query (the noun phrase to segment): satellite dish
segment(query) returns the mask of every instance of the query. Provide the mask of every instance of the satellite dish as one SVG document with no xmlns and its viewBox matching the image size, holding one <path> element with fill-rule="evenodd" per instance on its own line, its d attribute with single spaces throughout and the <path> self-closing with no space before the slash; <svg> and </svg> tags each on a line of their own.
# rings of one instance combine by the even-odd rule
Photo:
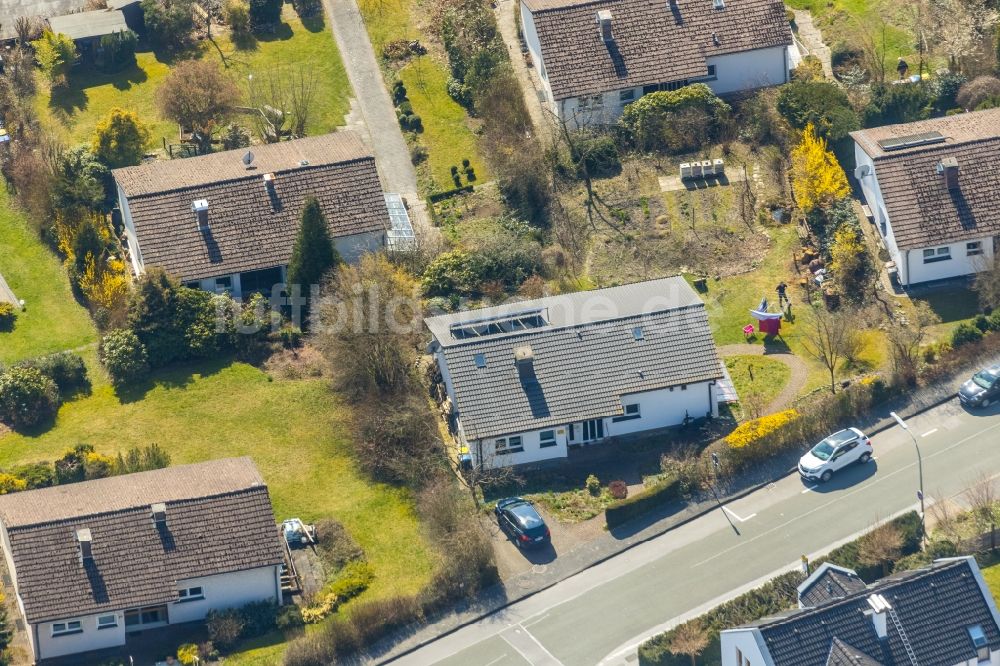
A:
<svg viewBox="0 0 1000 666">
<path fill-rule="evenodd" d="M 252 164 L 255 158 L 254 154 L 248 150 L 246 154 L 242 158 L 243 163 L 248 167 Z"/>
</svg>

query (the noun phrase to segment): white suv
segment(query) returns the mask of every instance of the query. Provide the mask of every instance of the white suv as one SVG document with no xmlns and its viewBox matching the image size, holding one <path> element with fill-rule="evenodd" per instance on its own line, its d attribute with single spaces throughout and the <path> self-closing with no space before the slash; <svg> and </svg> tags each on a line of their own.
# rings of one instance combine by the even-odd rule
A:
<svg viewBox="0 0 1000 666">
<path fill-rule="evenodd" d="M 822 440 L 801 458 L 798 465 L 799 474 L 805 479 L 813 481 L 828 482 L 836 472 L 853 463 L 866 463 L 872 458 L 873 448 L 869 438 L 858 429 L 852 427 L 835 433 Z"/>
</svg>

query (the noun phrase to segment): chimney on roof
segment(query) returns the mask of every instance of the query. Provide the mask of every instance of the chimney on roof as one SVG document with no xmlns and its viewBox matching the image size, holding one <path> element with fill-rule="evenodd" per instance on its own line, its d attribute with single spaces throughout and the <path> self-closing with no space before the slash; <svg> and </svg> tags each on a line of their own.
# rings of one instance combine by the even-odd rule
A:
<svg viewBox="0 0 1000 666">
<path fill-rule="evenodd" d="M 76 538 L 78 543 L 81 559 L 84 564 L 93 560 L 92 553 L 92 535 L 89 528 L 82 528 L 76 531 Z"/>
<path fill-rule="evenodd" d="M 514 349 L 515 364 L 520 378 L 523 383 L 535 382 L 536 378 L 533 365 L 534 358 L 532 348 L 528 345 L 523 345 Z"/>
<path fill-rule="evenodd" d="M 198 230 L 203 231 L 209 229 L 208 216 L 208 203 L 207 199 L 200 199 L 192 202 L 192 209 L 196 216 Z"/>
<path fill-rule="evenodd" d="M 165 503 L 155 503 L 151 505 L 151 516 L 154 524 L 158 526 L 166 524 L 166 507 Z"/>
<path fill-rule="evenodd" d="M 602 41 L 606 44 L 611 44 L 614 40 L 612 29 L 612 14 L 610 10 L 599 10 L 597 14 L 596 20 L 599 27 L 599 31 Z"/>
<path fill-rule="evenodd" d="M 269 192 L 273 192 L 274 186 L 275 177 L 274 173 L 267 173 L 263 175 L 263 181 L 265 185 Z"/>
<path fill-rule="evenodd" d="M 959 165 L 956 157 L 946 157 L 941 160 L 937 167 L 937 172 L 943 176 L 946 187 L 950 190 L 957 190 L 959 187 L 958 177 L 959 179 Z"/>
<path fill-rule="evenodd" d="M 887 614 L 892 608 L 888 601 L 880 594 L 875 593 L 868 597 L 867 601 L 871 609 L 871 616 L 876 634 L 879 639 L 883 639 L 887 638 Z"/>
</svg>

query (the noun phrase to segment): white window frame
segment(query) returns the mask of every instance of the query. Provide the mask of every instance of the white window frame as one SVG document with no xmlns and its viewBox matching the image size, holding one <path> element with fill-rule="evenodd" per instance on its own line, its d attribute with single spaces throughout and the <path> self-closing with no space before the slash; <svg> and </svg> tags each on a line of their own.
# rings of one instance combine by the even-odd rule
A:
<svg viewBox="0 0 1000 666">
<path fill-rule="evenodd" d="M 523 441 L 520 435 L 501 438 L 497 438 L 495 441 L 495 453 L 498 455 L 502 455 L 523 452 Z"/>
<path fill-rule="evenodd" d="M 638 419 L 641 419 L 641 408 L 639 403 L 623 404 L 623 414 L 612 418 L 612 422 L 619 422 Z"/>
<path fill-rule="evenodd" d="M 977 256 L 983 254 L 983 249 L 981 241 L 972 241 L 966 243 L 966 250 L 967 256 Z"/>
<path fill-rule="evenodd" d="M 582 96 L 577 98 L 577 107 L 582 111 L 603 110 L 604 104 L 604 94 L 599 94 L 597 95 L 590 95 Z"/>
<path fill-rule="evenodd" d="M 52 637 L 55 637 L 83 633 L 82 622 L 78 620 L 69 621 L 52 623 L 51 630 Z"/>
<path fill-rule="evenodd" d="M 923 249 L 923 263 L 926 264 L 950 260 L 951 258 L 951 250 L 950 246 L 942 246 L 944 247 L 930 248 Z"/>
<path fill-rule="evenodd" d="M 717 75 L 717 65 L 713 64 L 707 65 L 707 73 L 705 79 L 708 80 L 717 80 L 718 76 Z"/>
<path fill-rule="evenodd" d="M 96 618 L 96 628 L 99 630 L 115 628 L 119 625 L 117 614 L 113 613 L 111 614 L 101 615 Z M 110 622 L 102 622 L 102 620 L 110 619 Z"/>
<path fill-rule="evenodd" d="M 200 600 L 205 598 L 203 586 L 193 586 L 188 588 L 182 588 L 178 590 L 178 598 L 177 603 L 182 603 Z"/>
<path fill-rule="evenodd" d="M 545 448 L 552 447 L 557 445 L 557 440 L 555 430 L 551 429 L 549 430 L 544 430 L 539 433 L 540 448 Z"/>
<path fill-rule="evenodd" d="M 635 89 L 630 89 L 626 90 L 619 91 L 619 99 L 620 103 L 624 105 L 633 102 L 635 99 Z"/>
</svg>

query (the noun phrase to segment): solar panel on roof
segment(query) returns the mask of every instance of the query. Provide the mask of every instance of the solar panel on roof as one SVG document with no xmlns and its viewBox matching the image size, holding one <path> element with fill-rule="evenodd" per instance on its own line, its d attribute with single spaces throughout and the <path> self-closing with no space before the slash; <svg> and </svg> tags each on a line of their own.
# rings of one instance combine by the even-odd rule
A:
<svg viewBox="0 0 1000 666">
<path fill-rule="evenodd" d="M 452 335 L 455 339 L 465 339 L 539 328 L 548 325 L 542 309 L 534 309 L 482 319 L 454 323 L 449 327 Z"/>
<path fill-rule="evenodd" d="M 911 147 L 934 144 L 944 142 L 945 138 L 940 132 L 934 131 L 880 140 L 878 144 L 883 150 L 888 151 L 900 150 Z"/>
</svg>

